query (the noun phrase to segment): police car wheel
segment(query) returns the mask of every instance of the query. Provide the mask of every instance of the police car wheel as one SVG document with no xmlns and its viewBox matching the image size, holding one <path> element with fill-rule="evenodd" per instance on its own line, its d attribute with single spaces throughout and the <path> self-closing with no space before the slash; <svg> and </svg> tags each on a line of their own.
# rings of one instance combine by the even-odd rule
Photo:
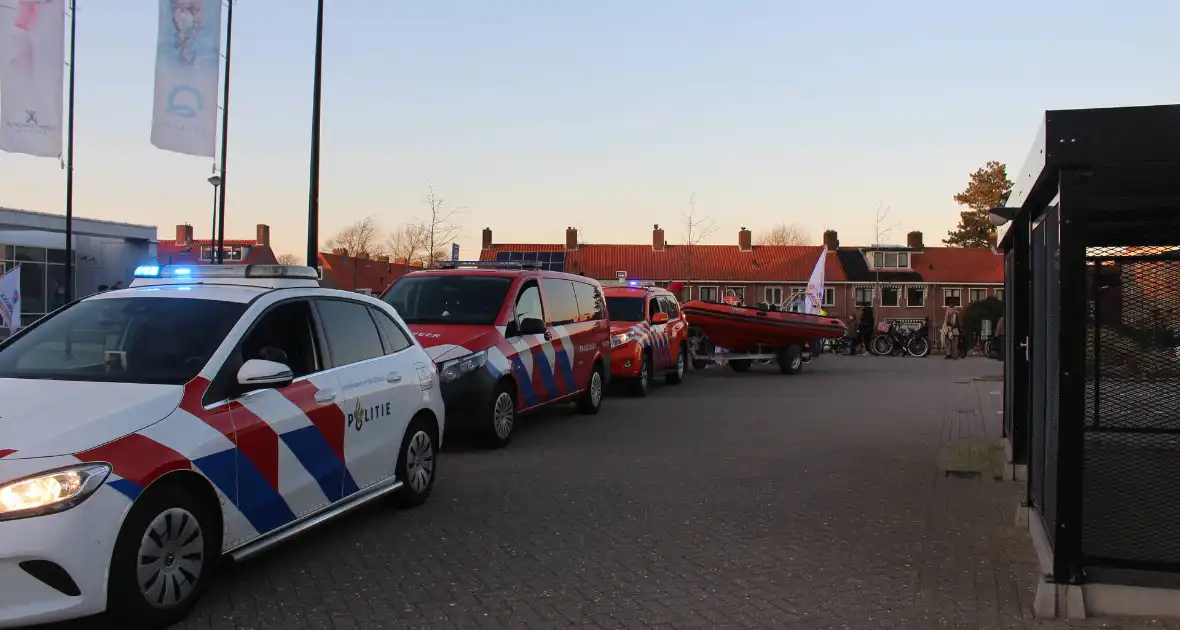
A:
<svg viewBox="0 0 1180 630">
<path fill-rule="evenodd" d="M 582 414 L 589 415 L 594 415 L 598 413 L 601 408 L 603 397 L 603 390 L 604 386 L 603 371 L 601 364 L 596 364 L 587 387 L 578 399 L 578 409 Z"/>
<path fill-rule="evenodd" d="M 645 351 L 642 355 L 638 376 L 630 381 L 632 395 L 639 397 L 643 397 L 647 395 L 651 380 L 651 365 L 648 354 Z"/>
<path fill-rule="evenodd" d="M 128 514 L 118 536 L 112 556 L 108 587 L 108 614 L 127 627 L 146 628 L 165 628 L 183 619 L 199 599 L 220 556 L 221 540 L 217 513 L 183 487 L 171 484 L 150 489 L 139 498 Z"/>
<path fill-rule="evenodd" d="M 682 344 L 678 350 L 677 363 L 674 371 L 670 372 L 666 375 L 666 382 L 670 385 L 677 385 L 683 382 L 684 375 L 687 371 L 688 365 L 687 348 Z"/>
<path fill-rule="evenodd" d="M 504 382 L 498 386 L 492 398 L 491 408 L 487 412 L 483 434 L 483 441 L 489 448 L 503 448 L 509 444 L 513 436 L 515 425 L 515 400 L 510 382 Z"/>
<path fill-rule="evenodd" d="M 437 456 L 437 427 L 432 420 L 420 416 L 414 418 L 406 429 L 399 453 L 396 472 L 397 478 L 404 486 L 394 494 L 396 503 L 402 507 L 413 508 L 423 504 L 430 496 L 436 476 Z"/>
</svg>

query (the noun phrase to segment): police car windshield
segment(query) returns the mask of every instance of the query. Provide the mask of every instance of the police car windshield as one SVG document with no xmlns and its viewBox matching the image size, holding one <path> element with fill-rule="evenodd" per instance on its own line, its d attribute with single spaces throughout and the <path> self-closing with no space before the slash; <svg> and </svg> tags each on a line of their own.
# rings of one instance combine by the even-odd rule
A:
<svg viewBox="0 0 1180 630">
<path fill-rule="evenodd" d="M 382 299 L 393 306 L 408 324 L 493 325 L 500 311 L 511 283 L 511 277 L 464 276 L 447 274 L 400 278 Z"/>
<path fill-rule="evenodd" d="M 634 297 L 607 297 L 606 300 L 609 314 L 612 321 L 631 322 L 645 321 L 644 312 L 645 299 Z"/>
<path fill-rule="evenodd" d="M 44 320 L 0 347 L 0 378 L 36 379 L 179 385 L 192 380 L 204 366 L 246 309 L 247 304 L 203 299 L 127 297 L 88 300 L 76 304 Z"/>
</svg>

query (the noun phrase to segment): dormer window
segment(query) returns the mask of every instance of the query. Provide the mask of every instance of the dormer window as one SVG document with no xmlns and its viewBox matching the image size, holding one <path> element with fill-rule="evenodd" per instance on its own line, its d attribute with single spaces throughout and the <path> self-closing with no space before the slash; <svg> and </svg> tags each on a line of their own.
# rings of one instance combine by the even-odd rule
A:
<svg viewBox="0 0 1180 630">
<path fill-rule="evenodd" d="M 871 253 L 872 268 L 877 269 L 910 269 L 910 257 L 908 252 L 895 252 L 877 251 Z"/>
</svg>

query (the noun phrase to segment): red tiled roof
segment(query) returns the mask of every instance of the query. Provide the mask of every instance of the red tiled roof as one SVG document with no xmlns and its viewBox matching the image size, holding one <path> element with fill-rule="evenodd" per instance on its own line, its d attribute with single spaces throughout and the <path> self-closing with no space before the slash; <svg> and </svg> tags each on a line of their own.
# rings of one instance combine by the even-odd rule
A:
<svg viewBox="0 0 1180 630">
<path fill-rule="evenodd" d="M 212 241 L 208 239 L 194 239 L 193 241 L 185 243 L 174 240 L 159 240 L 157 246 L 157 261 L 163 264 L 208 264 L 200 259 L 200 251 L 202 247 L 212 247 Z M 268 246 L 259 244 L 253 239 L 227 239 L 223 242 L 226 247 L 239 246 L 247 250 L 245 257 L 239 264 L 275 264 L 277 259 L 272 249 Z M 227 264 L 238 264 L 240 261 L 226 261 Z"/>
<path fill-rule="evenodd" d="M 323 268 L 323 285 L 332 288 L 349 291 L 355 291 L 359 289 L 369 289 L 376 295 L 382 293 L 393 281 L 412 270 L 418 269 L 405 264 L 371 259 L 361 259 L 331 253 L 321 252 L 318 259 Z"/>
<path fill-rule="evenodd" d="M 752 282 L 769 281 L 808 281 L 822 250 L 821 246 L 754 246 L 751 251 L 743 252 L 735 245 L 698 245 L 691 248 L 693 280 L 740 281 Z M 629 277 L 668 280 L 688 280 L 689 246 L 670 245 L 663 251 L 656 251 L 649 245 L 600 245 L 590 244 L 566 253 L 566 270 L 600 279 L 613 279 L 618 271 L 626 271 Z M 562 245 L 516 244 L 495 244 L 492 249 L 481 251 L 481 260 L 494 260 L 497 252 L 510 251 L 564 251 Z M 844 281 L 844 273 L 834 253 L 830 252 L 825 261 L 825 273 L 827 281 Z"/>
<path fill-rule="evenodd" d="M 934 283 L 991 283 L 1000 284 L 1004 282 L 1004 256 L 986 248 L 966 248 L 928 247 L 922 252 L 913 254 L 911 264 L 914 270 L 922 275 L 924 281 Z"/>
</svg>

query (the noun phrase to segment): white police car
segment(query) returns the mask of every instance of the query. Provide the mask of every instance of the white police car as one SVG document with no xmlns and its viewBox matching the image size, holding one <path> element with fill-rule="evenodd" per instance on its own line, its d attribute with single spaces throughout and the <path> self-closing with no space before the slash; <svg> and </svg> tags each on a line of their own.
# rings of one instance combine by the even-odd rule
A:
<svg viewBox="0 0 1180 630">
<path fill-rule="evenodd" d="M 130 288 L 83 298 L 36 322 L 0 345 L 0 611 L 0 628 L 110 612 L 128 627 L 162 626 L 180 619 L 193 606 L 221 556 L 244 559 L 329 518 L 386 494 L 409 507 L 425 501 L 432 490 L 444 420 L 435 367 L 392 307 L 371 297 L 320 288 L 315 269 L 274 265 L 140 267 Z"/>
</svg>

